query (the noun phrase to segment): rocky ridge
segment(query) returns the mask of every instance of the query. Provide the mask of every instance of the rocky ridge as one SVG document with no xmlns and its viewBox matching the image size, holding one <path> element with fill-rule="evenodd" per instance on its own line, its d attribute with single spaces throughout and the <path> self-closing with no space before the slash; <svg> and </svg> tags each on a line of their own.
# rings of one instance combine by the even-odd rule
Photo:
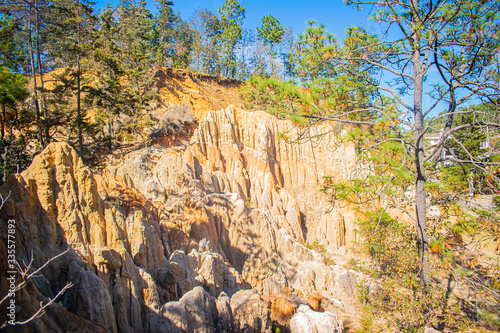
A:
<svg viewBox="0 0 500 333">
<path fill-rule="evenodd" d="M 42 317 L 15 329 L 28 332 L 223 332 L 269 332 L 276 326 L 286 331 L 295 312 L 300 317 L 291 328 L 313 325 L 318 332 L 322 331 L 315 321 L 333 323 L 341 331 L 342 324 L 337 318 L 356 317 L 354 306 L 357 273 L 345 269 L 340 259 L 335 265 L 326 265 L 322 256 L 304 245 L 315 241 L 332 251 L 343 248 L 355 239 L 354 226 L 355 212 L 347 207 L 332 207 L 319 191 L 324 176 L 333 176 L 335 180 L 347 179 L 355 161 L 354 145 L 338 142 L 336 129 L 327 123 L 311 128 L 312 140 L 294 143 L 301 130 L 291 122 L 278 119 L 264 112 L 248 112 L 232 106 L 200 116 L 193 115 L 198 121 L 185 125 L 195 129 L 165 144 L 162 140 L 113 159 L 101 170 L 92 170 L 85 166 L 71 147 L 62 143 L 53 143 L 35 158 L 30 168 L 20 174 L 10 176 L 0 190 L 3 196 L 10 195 L 1 212 L 0 266 L 4 275 L 7 265 L 6 220 L 16 220 L 16 254 L 19 261 L 28 262 L 33 256 L 33 267 L 39 267 L 57 254 L 69 249 L 68 253 L 49 263 L 27 287 L 15 295 L 19 319 L 25 318 L 35 311 L 40 301 L 50 299 L 68 282 L 75 284 Z M 318 311 L 328 310 L 326 317 L 298 306 L 307 303 Z M 0 285 L 0 296 L 7 294 L 8 286 L 3 278 Z"/>
</svg>

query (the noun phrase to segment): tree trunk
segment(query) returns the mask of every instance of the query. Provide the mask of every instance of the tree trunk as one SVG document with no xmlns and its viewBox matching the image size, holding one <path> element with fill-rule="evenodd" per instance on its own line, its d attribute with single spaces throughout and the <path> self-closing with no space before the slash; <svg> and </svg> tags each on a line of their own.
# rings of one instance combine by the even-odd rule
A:
<svg viewBox="0 0 500 333">
<path fill-rule="evenodd" d="M 2 122 L 1 133 L 2 143 L 4 143 L 5 137 L 5 128 L 6 110 L 6 106 L 4 102 L 2 105 Z"/>
<path fill-rule="evenodd" d="M 413 9 L 412 25 L 413 51 L 414 89 L 414 107 L 413 112 L 415 129 L 414 127 L 415 157 L 415 168 L 416 174 L 415 195 L 416 225 L 418 240 L 418 249 L 420 264 L 420 276 L 421 282 L 424 287 L 429 283 L 429 260 L 428 241 L 426 231 L 426 194 L 425 183 L 424 154 L 423 136 L 424 132 L 424 121 L 422 107 L 423 83 L 423 77 L 420 54 L 421 48 L 420 42 L 421 36 L 419 19 L 417 13 L 419 4 L 417 0 L 412 0 L 411 2 Z"/>
<path fill-rule="evenodd" d="M 78 138 L 79 150 L 80 158 L 84 159 L 83 158 L 83 143 L 82 128 L 81 105 L 81 83 L 80 81 L 81 77 L 81 73 L 80 48 L 80 25 L 81 24 L 77 23 L 77 35 L 78 41 L 77 39 L 78 44 L 77 63 L 77 116 Z M 78 14 L 80 7 L 80 3 L 78 0 Z"/>
<path fill-rule="evenodd" d="M 36 23 L 35 21 L 36 37 L 35 41 L 37 56 L 38 72 L 40 79 L 40 86 L 43 92 L 44 87 L 44 83 L 42 65 L 41 59 L 40 38 L 40 26 L 39 28 L 40 20 L 38 4 L 38 1 L 35 1 Z M 44 128 L 43 127 L 44 135 L 44 141 L 46 146 L 50 140 L 49 129 L 49 125 L 47 122 L 47 117 L 44 97 L 42 93 L 41 100 L 41 104 L 39 101 L 41 108 L 41 112 L 45 121 Z"/>
<path fill-rule="evenodd" d="M 79 153 L 81 158 L 83 159 L 83 142 L 82 127 L 81 106 L 81 84 L 80 79 L 81 71 L 81 67 L 79 55 L 77 57 L 77 63 L 78 61 L 77 68 L 77 117 L 78 135 Z"/>
<path fill-rule="evenodd" d="M 274 67 L 273 50 L 272 43 L 269 43 L 269 51 L 271 66 L 271 77 L 274 77 Z"/>
<path fill-rule="evenodd" d="M 31 69 L 31 75 L 33 82 L 33 94 L 36 111 L 36 116 L 38 131 L 39 141 L 43 149 L 45 147 L 44 142 L 43 133 L 43 129 L 41 125 L 41 113 L 38 92 L 36 77 L 35 62 L 34 58 L 32 34 L 32 9 L 30 6 L 29 16 L 28 14 L 29 20 L 29 29 L 28 33 L 29 45 L 30 65 Z"/>
<path fill-rule="evenodd" d="M 2 105 L 2 120 L 1 135 L 3 151 L 4 151 L 2 158 L 3 162 L 2 171 L 2 182 L 5 182 L 6 178 L 6 163 L 7 151 L 7 147 L 5 143 L 5 128 L 6 110 L 6 106 L 4 102 Z"/>
<path fill-rule="evenodd" d="M 454 115 L 457 105 L 455 91 L 452 89 L 450 92 L 450 97 L 446 119 L 445 125 L 441 131 L 446 132 L 452 128 L 453 123 Z M 434 150 L 433 155 L 429 158 L 435 162 L 440 160 L 442 155 L 443 150 L 445 150 L 445 144 L 447 136 L 442 135 L 437 147 Z M 463 168 L 461 164 L 459 165 Z"/>
<path fill-rule="evenodd" d="M 112 125 L 112 117 L 109 117 L 108 120 L 108 131 L 109 139 L 107 144 L 108 152 L 111 152 L 112 148 L 112 146 L 113 142 L 112 142 L 114 137 L 114 133 Z"/>
<path fill-rule="evenodd" d="M 7 175 L 7 165 L 6 161 L 8 152 L 8 148 L 7 145 L 4 145 L 3 158 L 3 167 L 2 165 L 3 171 L 2 182 L 5 183 Z"/>
</svg>

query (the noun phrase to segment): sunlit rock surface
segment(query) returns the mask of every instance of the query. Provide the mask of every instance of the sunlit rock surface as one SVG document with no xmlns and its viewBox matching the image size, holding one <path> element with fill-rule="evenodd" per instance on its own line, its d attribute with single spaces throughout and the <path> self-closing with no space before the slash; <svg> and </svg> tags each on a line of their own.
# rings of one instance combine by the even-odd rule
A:
<svg viewBox="0 0 500 333">
<path fill-rule="evenodd" d="M 67 253 L 48 264 L 37 278 L 16 296 L 20 321 L 35 312 L 40 301 L 50 299 L 68 282 L 75 284 L 64 295 L 48 308 L 45 315 L 15 330 L 22 332 L 238 332 L 243 329 L 251 329 L 255 332 L 269 332 L 274 325 L 286 331 L 296 310 L 300 318 L 291 327 L 315 327 L 318 332 L 336 316 L 327 314 L 318 316 L 299 307 L 308 302 L 328 311 L 350 315 L 348 305 L 353 302 L 357 276 L 339 264 L 327 266 L 321 254 L 306 247 L 315 241 L 333 251 L 356 240 L 354 230 L 355 212 L 348 207 L 332 207 L 327 197 L 319 192 L 326 175 L 338 181 L 348 178 L 355 163 L 354 145 L 337 141 L 336 129 L 326 123 L 309 129 L 312 139 L 295 143 L 301 129 L 290 121 L 280 120 L 264 112 L 248 112 L 233 106 L 214 111 L 208 101 L 203 112 L 193 106 L 195 122 L 185 124 L 191 129 L 171 140 L 163 140 L 110 159 L 105 169 L 93 170 L 85 166 L 71 147 L 63 143 L 51 143 L 23 173 L 10 176 L 0 191 L 5 198 L 10 191 L 10 196 L 1 212 L 0 247 L 0 264 L 4 275 L 7 267 L 6 220 L 16 220 L 16 254 L 19 261 L 28 262 L 33 256 L 33 267 L 39 267 L 68 248 Z M 0 285 L 1 297 L 7 293 L 8 286 L 3 281 Z M 343 329 L 340 321 L 335 329 Z"/>
</svg>

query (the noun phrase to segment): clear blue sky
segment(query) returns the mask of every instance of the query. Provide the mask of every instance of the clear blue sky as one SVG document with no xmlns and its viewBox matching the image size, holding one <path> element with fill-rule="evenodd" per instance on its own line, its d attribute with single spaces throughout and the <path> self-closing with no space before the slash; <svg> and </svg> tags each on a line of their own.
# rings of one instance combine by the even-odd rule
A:
<svg viewBox="0 0 500 333">
<path fill-rule="evenodd" d="M 277 18 L 283 27 L 293 27 L 295 35 L 296 34 L 304 31 L 306 26 L 305 21 L 314 19 L 319 23 L 323 23 L 327 24 L 327 30 L 335 34 L 339 39 L 343 39 L 345 28 L 349 26 L 358 25 L 367 26 L 367 13 L 359 12 L 353 7 L 345 5 L 342 0 L 289 0 L 285 1 L 281 0 L 239 0 L 240 4 L 246 9 L 245 27 L 254 29 L 261 25 L 261 21 L 263 17 L 270 14 Z M 207 9 L 215 13 L 223 5 L 224 0 L 182 0 L 178 1 L 174 1 L 174 10 L 179 11 L 184 18 L 189 17 L 195 9 L 199 7 Z"/>
<path fill-rule="evenodd" d="M 240 0 L 239 2 L 246 10 L 246 18 L 244 21 L 244 27 L 254 29 L 261 25 L 262 18 L 270 14 L 277 18 L 283 27 L 292 27 L 295 35 L 304 31 L 306 27 L 305 21 L 314 19 L 319 23 L 323 23 L 327 25 L 327 30 L 337 36 L 340 42 L 343 39 L 345 28 L 349 26 L 362 26 L 369 31 L 373 33 L 380 33 L 377 24 L 368 19 L 368 11 L 360 12 L 351 6 L 347 6 L 342 0 L 310 0 L 306 1 L 292 0 Z M 202 8 L 207 9 L 214 13 L 223 5 L 224 0 L 174 0 L 174 12 L 180 12 L 182 19 L 188 19 L 197 8 Z M 147 7 L 154 13 L 156 9 L 154 0 L 147 0 Z M 98 0 L 97 7 L 105 6 L 106 0 Z M 119 0 L 107 0 L 112 5 L 118 4 Z"/>
<path fill-rule="evenodd" d="M 295 36 L 305 30 L 307 20 L 314 19 L 319 23 L 326 23 L 326 29 L 337 37 L 340 43 L 343 40 L 345 29 L 350 26 L 361 26 L 369 32 L 382 36 L 385 32 L 381 26 L 370 18 L 370 14 L 369 10 L 359 11 L 352 6 L 345 5 L 344 0 L 239 0 L 240 5 L 246 8 L 246 17 L 244 21 L 244 27 L 254 29 L 261 25 L 261 21 L 264 16 L 271 15 L 278 19 L 283 27 L 292 27 Z M 174 11 L 181 14 L 182 19 L 187 20 L 194 12 L 198 8 L 202 8 L 207 9 L 214 13 L 223 5 L 225 0 L 173 0 L 174 4 Z M 97 0 L 96 8 L 99 9 L 105 6 L 107 2 L 114 6 L 118 4 L 120 0 Z M 147 0 L 147 6 L 153 13 L 157 13 L 156 4 L 154 0 Z M 431 102 L 427 96 L 424 96 L 424 106 L 430 106 Z M 402 98 L 407 102 L 411 103 L 412 95 L 407 95 Z M 439 108 L 432 113 L 437 113 L 443 109 Z M 433 76 L 436 73 L 429 73 L 429 78 Z"/>
</svg>

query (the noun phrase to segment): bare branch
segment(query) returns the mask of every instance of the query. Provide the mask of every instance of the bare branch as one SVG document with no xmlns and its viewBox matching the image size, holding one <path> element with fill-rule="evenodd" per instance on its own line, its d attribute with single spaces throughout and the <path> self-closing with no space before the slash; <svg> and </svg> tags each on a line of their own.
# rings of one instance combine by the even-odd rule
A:
<svg viewBox="0 0 500 333">
<path fill-rule="evenodd" d="M 1 193 L 0 194 L 0 209 L 2 209 L 4 204 L 5 204 L 5 203 L 9 198 L 11 194 L 10 190 L 8 194 L 4 199 Z"/>
<path fill-rule="evenodd" d="M 27 281 L 34 277 L 44 268 L 51 262 L 65 254 L 69 251 L 69 246 L 65 251 L 49 259 L 41 266 L 29 274 L 33 263 L 33 254 L 31 257 L 29 264 L 23 268 L 16 260 L 17 269 L 22 280 L 22 281 L 15 286 L 13 290 L 9 290 L 9 292 L 0 302 L 1 305 L 5 300 L 14 296 L 13 294 L 23 288 L 27 285 Z M 31 317 L 24 321 L 20 322 L 10 323 L 6 320 L 0 328 L 3 328 L 7 326 L 18 325 L 23 325 L 41 316 L 45 313 L 46 308 L 51 305 L 54 301 L 68 289 L 74 285 L 68 282 L 58 293 L 56 296 L 51 299 L 49 298 L 48 302 L 44 304 L 41 301 L 40 308 Z"/>
<path fill-rule="evenodd" d="M 0 328 L 4 328 L 8 326 L 23 325 L 24 325 L 40 317 L 44 314 L 47 307 L 54 303 L 64 292 L 73 286 L 73 284 L 69 282 L 57 293 L 58 294 L 54 297 L 48 299 L 50 300 L 46 303 L 40 302 L 40 307 L 35 314 L 34 313 L 31 317 L 24 321 L 18 321 L 11 323 L 10 323 L 6 321 Z"/>
<path fill-rule="evenodd" d="M 375 125 L 375 123 L 374 122 L 362 121 L 347 120 L 339 119 L 335 117 L 324 116 L 310 115 L 303 115 L 301 116 L 305 118 L 318 119 L 332 121 L 334 121 L 342 123 L 356 124 Z"/>
</svg>

